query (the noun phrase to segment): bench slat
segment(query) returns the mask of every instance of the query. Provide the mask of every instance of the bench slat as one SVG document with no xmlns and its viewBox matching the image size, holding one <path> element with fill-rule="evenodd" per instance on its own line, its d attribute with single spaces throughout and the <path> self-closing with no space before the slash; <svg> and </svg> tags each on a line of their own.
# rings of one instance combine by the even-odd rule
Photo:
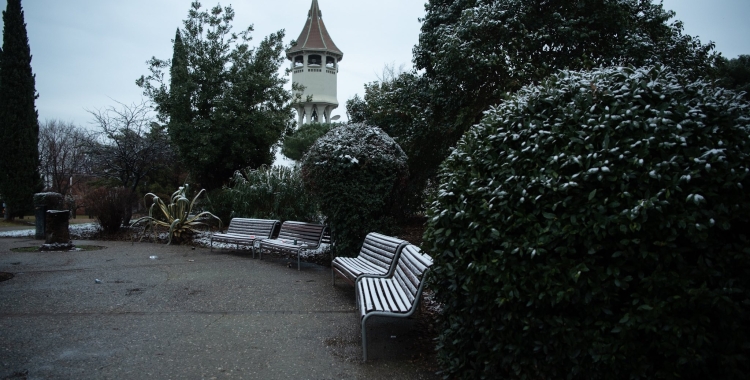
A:
<svg viewBox="0 0 750 380">
<path fill-rule="evenodd" d="M 366 294 L 369 300 L 368 309 L 371 310 L 382 310 L 382 307 L 377 296 L 377 291 L 374 285 L 372 279 L 368 278 L 366 282 Z"/>
<path fill-rule="evenodd" d="M 396 277 L 399 282 L 406 292 L 407 290 L 409 295 L 413 295 L 417 291 L 419 280 L 412 272 L 403 269 L 403 267 L 399 267 L 396 271 Z"/>
<path fill-rule="evenodd" d="M 392 271 L 395 265 L 395 261 L 401 249 L 408 244 L 407 241 L 373 232 L 367 235 L 358 256 L 354 258 L 344 257 L 336 257 L 332 262 L 332 276 L 339 275 L 352 284 L 360 275 L 368 275 L 381 276 L 386 275 Z"/>
<path fill-rule="evenodd" d="M 216 233 L 211 235 L 210 244 L 213 249 L 213 241 L 231 243 L 238 245 L 252 245 L 256 239 L 267 238 L 271 237 L 274 230 L 280 223 L 278 220 L 253 219 L 247 218 L 233 218 L 230 222 L 226 233 Z"/>
<path fill-rule="evenodd" d="M 343 270 L 347 271 L 347 273 L 357 273 L 359 274 L 364 273 L 380 275 L 386 274 L 388 268 L 374 265 L 366 261 L 359 260 L 355 260 L 355 258 L 341 258 L 340 262 L 342 265 L 336 267 Z"/>
<path fill-rule="evenodd" d="M 381 298 L 383 306 L 382 310 L 387 311 L 398 311 L 398 307 L 393 299 L 392 295 L 389 290 L 388 285 L 388 281 L 378 281 L 374 283 Z"/>
<path fill-rule="evenodd" d="M 363 303 L 359 313 L 363 316 L 374 311 L 400 313 L 405 313 L 412 309 L 419 296 L 419 291 L 424 274 L 431 265 L 432 260 L 428 255 L 421 253 L 418 247 L 410 245 L 404 248 L 399 257 L 396 270 L 392 276 L 387 278 L 364 277 L 358 282 L 357 291 L 371 301 Z"/>
<path fill-rule="evenodd" d="M 400 251 L 395 272 L 389 277 L 360 277 L 355 284 L 357 295 L 359 311 L 361 319 L 363 354 L 365 362 L 367 358 L 366 324 L 368 317 L 374 315 L 396 317 L 409 317 L 417 308 L 423 287 L 424 276 L 433 262 L 432 258 L 420 251 L 418 247 L 408 245 Z"/>
<path fill-rule="evenodd" d="M 323 225 L 293 221 L 287 221 L 282 224 L 277 237 L 274 239 L 267 239 L 261 240 L 260 245 L 261 258 L 264 250 L 288 253 L 297 253 L 298 265 L 298 271 L 300 268 L 300 257 L 302 249 L 317 249 L 321 244 L 327 228 Z M 297 245 L 293 244 L 296 239 Z"/>
<path fill-rule="evenodd" d="M 357 299 L 359 302 L 359 310 L 367 310 L 372 308 L 368 305 L 368 298 L 367 292 L 364 287 L 364 282 L 360 282 L 358 285 L 357 292 Z"/>
<path fill-rule="evenodd" d="M 395 252 L 398 246 L 398 245 L 390 247 L 390 251 L 385 249 L 369 246 L 367 239 L 361 250 L 360 255 L 363 260 L 366 260 L 378 265 L 386 267 L 390 267 L 391 262 L 392 263 L 395 256 Z"/>
<path fill-rule="evenodd" d="M 385 282 L 389 288 L 389 292 L 393 295 L 393 299 L 397 302 L 397 311 L 402 312 L 407 312 L 410 308 L 405 304 L 410 303 L 406 296 L 403 292 L 400 287 L 396 286 L 393 281 L 389 281 Z"/>
</svg>

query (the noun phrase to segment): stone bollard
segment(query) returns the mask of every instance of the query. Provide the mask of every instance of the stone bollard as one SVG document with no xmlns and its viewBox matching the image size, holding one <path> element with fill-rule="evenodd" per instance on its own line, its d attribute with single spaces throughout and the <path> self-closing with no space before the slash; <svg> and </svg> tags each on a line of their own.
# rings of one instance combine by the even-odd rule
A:
<svg viewBox="0 0 750 380">
<path fill-rule="evenodd" d="M 69 225 L 69 218 L 70 212 L 67 210 L 48 210 L 46 216 L 45 235 L 46 233 L 45 244 L 40 247 L 40 250 L 45 251 L 55 250 L 53 251 L 69 250 L 75 247 L 70 240 Z"/>
<path fill-rule="evenodd" d="M 49 192 L 47 193 L 40 193 L 34 194 L 33 201 L 35 208 L 36 225 L 35 238 L 40 240 L 45 239 L 47 234 L 45 233 L 47 210 L 58 210 L 64 207 L 63 196 L 58 193 Z"/>
</svg>

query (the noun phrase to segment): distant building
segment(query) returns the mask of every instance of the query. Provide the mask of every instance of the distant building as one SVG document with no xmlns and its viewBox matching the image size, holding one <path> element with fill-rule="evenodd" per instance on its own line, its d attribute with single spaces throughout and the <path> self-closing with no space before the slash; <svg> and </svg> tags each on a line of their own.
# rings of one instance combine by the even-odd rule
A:
<svg viewBox="0 0 750 380">
<path fill-rule="evenodd" d="M 339 63 L 343 58 L 343 53 L 334 43 L 325 27 L 317 0 L 313 0 L 306 23 L 295 44 L 287 52 L 287 58 L 291 61 L 292 75 L 292 81 L 300 84 L 305 87 L 301 100 L 295 106 L 298 116 L 298 126 L 310 122 L 330 122 L 331 112 L 338 107 L 337 92 L 337 76 L 339 69 Z"/>
</svg>

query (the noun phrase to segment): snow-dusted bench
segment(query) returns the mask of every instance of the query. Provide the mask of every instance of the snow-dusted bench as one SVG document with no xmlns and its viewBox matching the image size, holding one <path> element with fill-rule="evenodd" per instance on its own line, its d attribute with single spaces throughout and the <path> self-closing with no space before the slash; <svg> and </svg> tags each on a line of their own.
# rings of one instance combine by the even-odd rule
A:
<svg viewBox="0 0 750 380">
<path fill-rule="evenodd" d="M 357 279 L 355 286 L 359 311 L 361 319 L 363 354 L 363 359 L 367 360 L 366 322 L 368 318 L 376 316 L 389 317 L 409 317 L 418 309 L 424 285 L 423 279 L 433 262 L 430 256 L 421 252 L 419 248 L 410 244 L 402 249 L 397 261 L 396 268 L 392 275 L 388 277 L 374 277 L 362 276 Z"/>
<path fill-rule="evenodd" d="M 408 242 L 400 239 L 373 232 L 368 234 L 365 239 L 359 254 L 357 257 L 337 257 L 332 260 L 332 281 L 335 285 L 335 277 L 338 275 L 351 284 L 354 285 L 357 278 L 363 275 L 385 277 L 390 276 L 395 268 L 395 263 L 402 248 L 408 244 Z"/>
<path fill-rule="evenodd" d="M 267 239 L 272 237 L 274 232 L 279 229 L 280 223 L 278 220 L 255 219 L 245 218 L 233 218 L 230 222 L 226 233 L 216 233 L 211 236 L 210 245 L 213 251 L 213 241 L 219 242 L 232 243 L 236 244 L 238 250 L 240 245 L 253 246 L 254 242 L 259 239 Z M 255 256 L 255 252 L 253 248 L 253 259 Z"/>
<path fill-rule="evenodd" d="M 298 261 L 298 271 L 300 268 L 300 255 L 303 250 L 310 250 L 317 249 L 320 245 L 327 230 L 327 227 L 323 225 L 293 221 L 287 221 L 282 224 L 277 238 L 273 239 L 262 239 L 254 245 L 258 249 L 261 260 L 263 251 L 270 252 L 276 252 L 292 254 L 296 252 Z"/>
</svg>

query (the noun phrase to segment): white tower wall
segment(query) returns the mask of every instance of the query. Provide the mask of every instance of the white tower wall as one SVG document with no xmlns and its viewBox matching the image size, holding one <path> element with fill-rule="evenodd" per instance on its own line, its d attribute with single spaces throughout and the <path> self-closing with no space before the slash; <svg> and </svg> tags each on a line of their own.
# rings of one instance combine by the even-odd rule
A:
<svg viewBox="0 0 750 380">
<path fill-rule="evenodd" d="M 292 81 L 304 87 L 299 102 L 295 105 L 298 115 L 298 126 L 312 121 L 329 122 L 332 110 L 338 107 L 337 92 L 337 79 L 339 64 L 344 54 L 336 47 L 326 29 L 322 19 L 322 13 L 319 8 L 317 0 L 313 0 L 305 26 L 295 45 L 287 51 L 287 58 L 291 61 Z"/>
</svg>

